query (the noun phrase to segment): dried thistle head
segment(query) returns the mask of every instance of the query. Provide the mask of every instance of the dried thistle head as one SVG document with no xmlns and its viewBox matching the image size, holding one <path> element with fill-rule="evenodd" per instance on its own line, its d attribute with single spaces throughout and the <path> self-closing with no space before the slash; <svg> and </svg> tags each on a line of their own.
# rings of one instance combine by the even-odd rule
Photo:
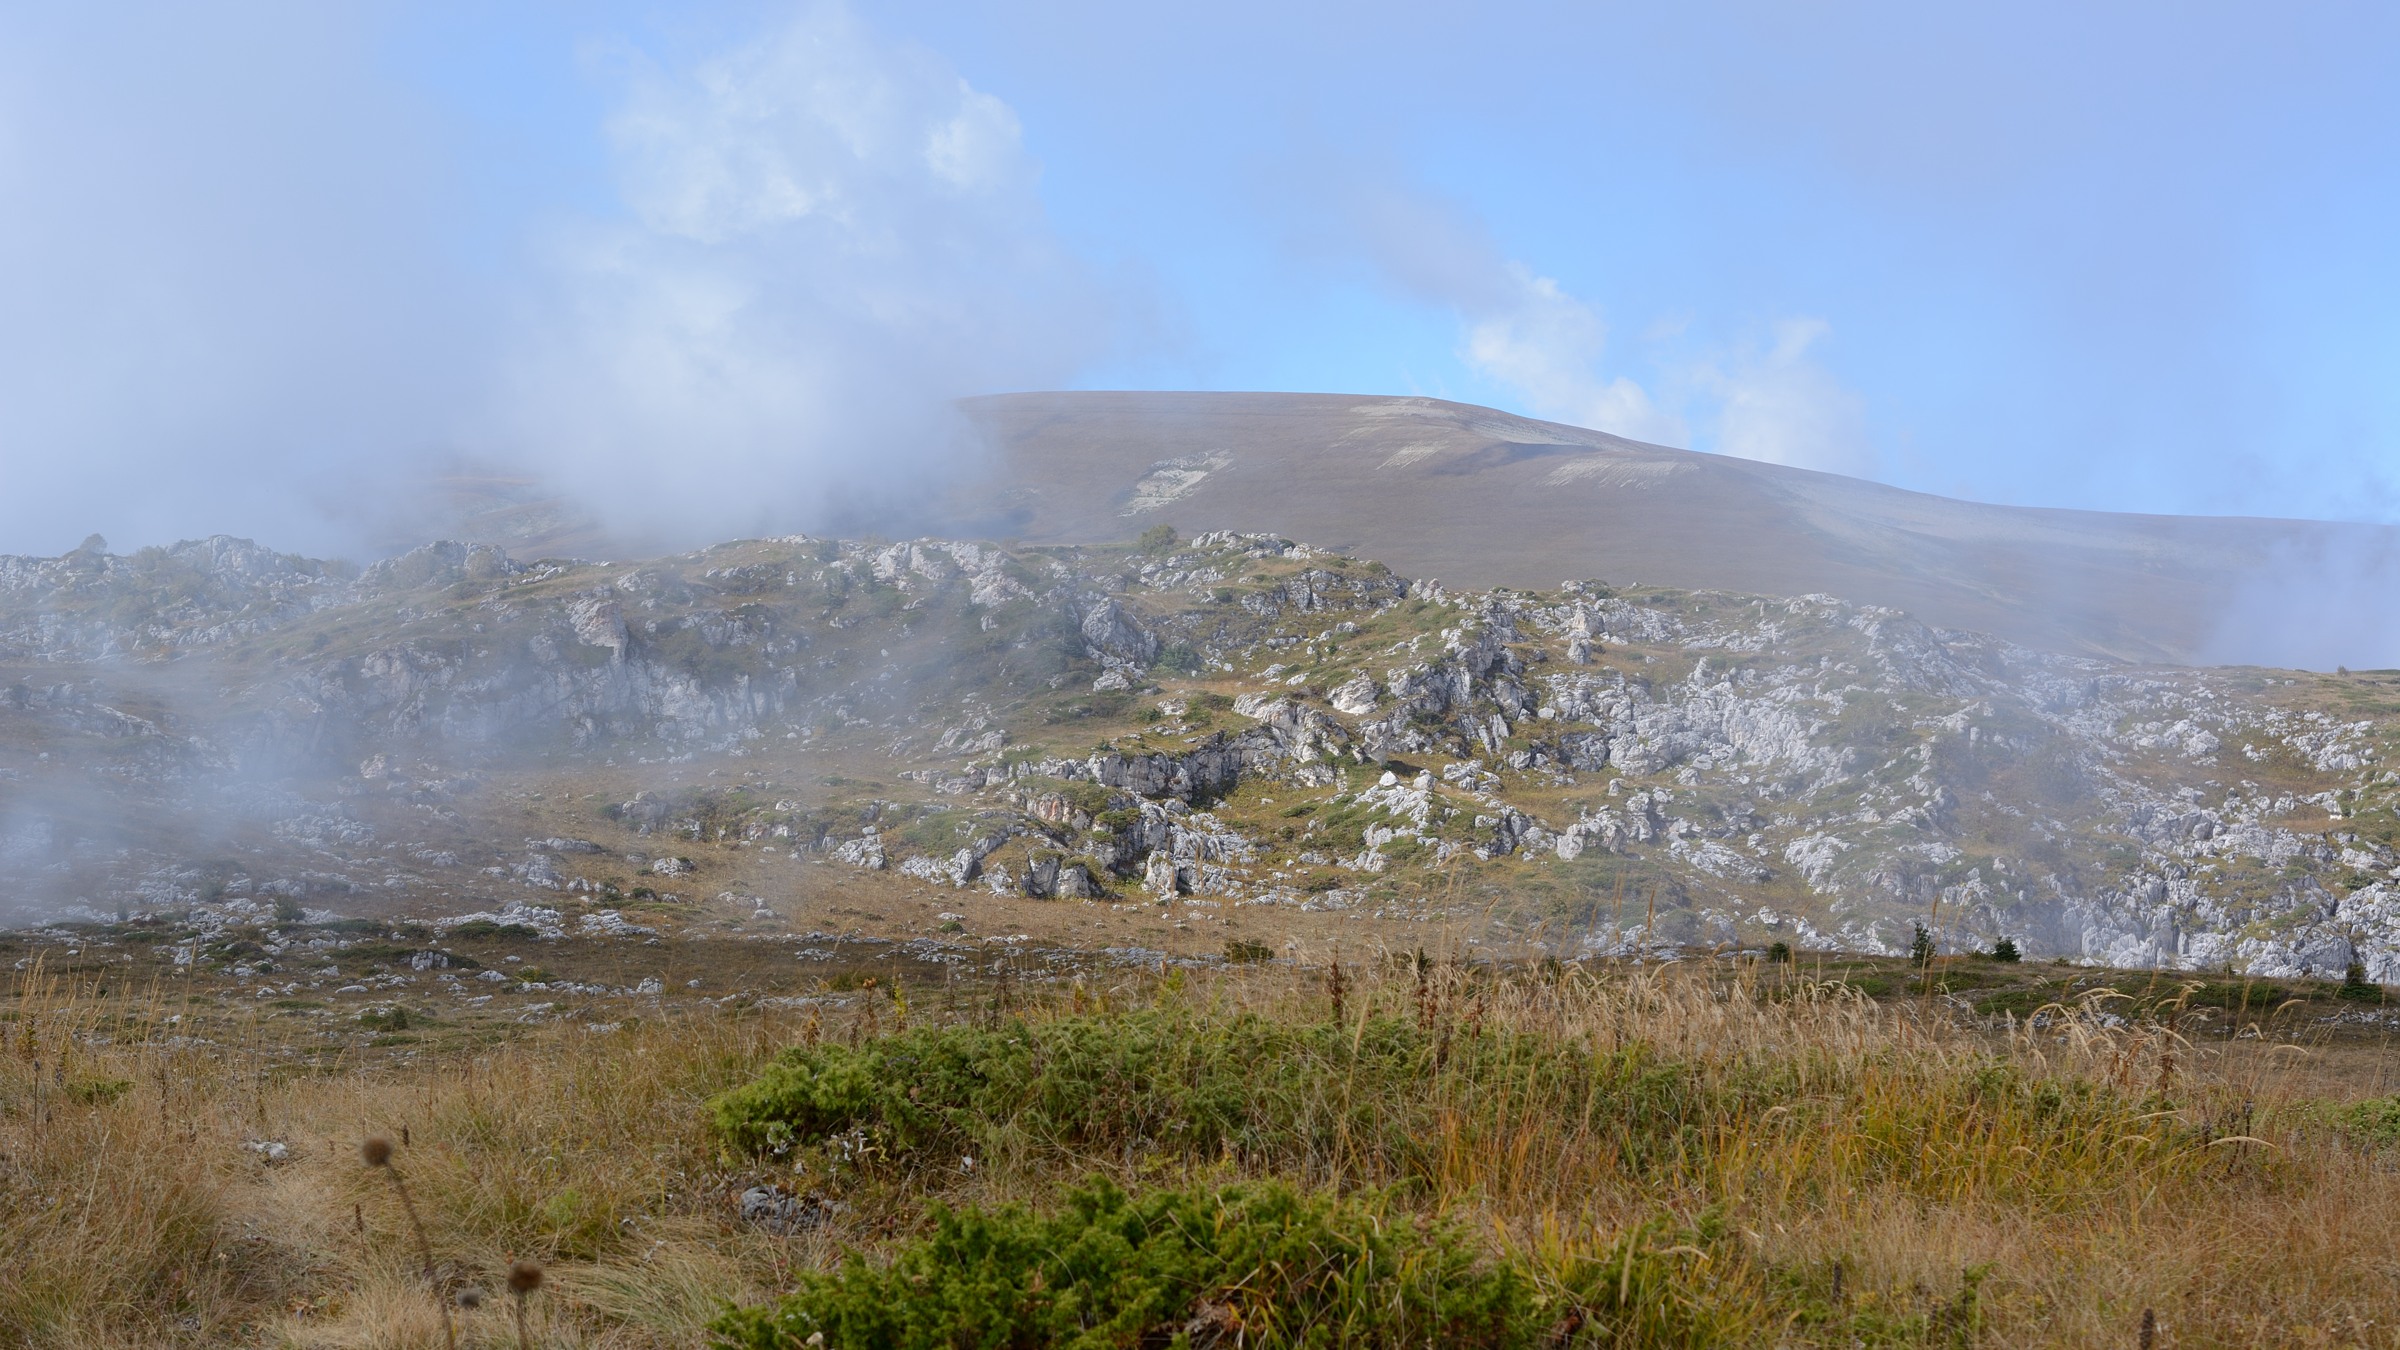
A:
<svg viewBox="0 0 2400 1350">
<path fill-rule="evenodd" d="M 542 1285 L 544 1278 L 543 1266 L 533 1261 L 520 1259 L 511 1263 L 507 1278 L 509 1289 L 519 1297 L 532 1293 Z"/>
<path fill-rule="evenodd" d="M 388 1137 L 377 1135 L 369 1137 L 362 1142 L 360 1151 L 362 1159 L 369 1167 L 385 1167 L 390 1164 L 395 1147 Z"/>
</svg>

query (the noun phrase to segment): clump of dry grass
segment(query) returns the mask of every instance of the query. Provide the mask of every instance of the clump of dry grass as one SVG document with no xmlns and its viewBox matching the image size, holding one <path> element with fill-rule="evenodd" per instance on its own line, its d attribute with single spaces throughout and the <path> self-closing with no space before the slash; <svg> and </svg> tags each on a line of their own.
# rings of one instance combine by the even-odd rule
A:
<svg viewBox="0 0 2400 1350">
<path fill-rule="evenodd" d="M 1878 1003 L 1784 966 L 1496 973 L 1414 958 L 1313 972 L 1252 968 L 1059 991 L 1010 990 L 1015 1009 L 912 1007 L 908 1026 L 1102 1017 L 1160 1004 L 1200 1026 L 1247 1014 L 1283 1026 L 1404 1027 L 1427 1058 L 1405 1096 L 1341 1101 L 1338 1079 L 1303 1106 L 1350 1131 L 1317 1153 L 1183 1156 L 1170 1149 L 1009 1148 L 981 1157 L 851 1155 L 813 1144 L 779 1157 L 731 1150 L 710 1129 L 708 1104 L 805 1039 L 869 1044 L 868 1007 L 889 1035 L 895 1008 L 879 993 L 793 1012 L 698 1010 L 600 1035 L 547 1026 L 465 1057 L 295 1075 L 242 1045 L 179 1042 L 156 998 L 95 998 L 41 978 L 21 979 L 0 1055 L 0 1345 L 80 1347 L 216 1344 L 432 1347 L 453 1314 L 461 1344 L 613 1347 L 695 1345 L 725 1303 L 762 1301 L 852 1246 L 876 1253 L 920 1230 L 929 1196 L 954 1204 L 1036 1203 L 1096 1170 L 1128 1189 L 1282 1175 L 1331 1190 L 1404 1181 L 1392 1203 L 1466 1219 L 1502 1255 L 1560 1272 L 1639 1249 L 1673 1263 L 1682 1292 L 1757 1327 L 1760 1343 L 2132 1344 L 2148 1308 L 2159 1344 L 2392 1344 L 2387 1252 L 2400 1247 L 2400 1186 L 2389 1145 L 2296 1095 L 2295 1052 L 2188 1040 L 2160 1022 L 2113 1026 L 2073 1008 L 2007 1034 L 1958 1027 L 1923 1000 Z M 824 1195 L 821 1226 L 783 1237 L 740 1221 L 731 1198 L 766 1183 Z M 1510 1038 L 1644 1070 L 1593 1089 L 1478 1050 Z M 393 1136 L 408 1127 L 406 1189 L 337 1140 Z M 471 1309 L 425 1294 L 427 1266 L 443 1285 L 510 1290 Z M 504 1252 L 545 1269 L 538 1296 L 520 1285 Z M 278 1164 L 247 1145 L 268 1139 L 289 1146 Z"/>
</svg>

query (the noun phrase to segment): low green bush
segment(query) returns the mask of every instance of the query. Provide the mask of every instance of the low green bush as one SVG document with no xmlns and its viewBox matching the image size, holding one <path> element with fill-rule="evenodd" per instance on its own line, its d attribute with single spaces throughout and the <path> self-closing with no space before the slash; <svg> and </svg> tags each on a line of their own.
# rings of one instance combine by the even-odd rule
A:
<svg viewBox="0 0 2400 1350">
<path fill-rule="evenodd" d="M 2353 960 L 2348 964 L 2343 981 L 2337 992 L 2337 998 L 2353 1001 L 2382 1002 L 2384 995 L 2381 986 L 2367 978 L 2366 968 L 2363 962 Z"/>
<path fill-rule="evenodd" d="M 1641 1222 L 1596 1245 L 1490 1252 L 1455 1223 L 1404 1214 L 1373 1190 L 1330 1199 L 1273 1180 L 1127 1194 L 1103 1179 L 1070 1190 L 1055 1213 L 931 1206 L 931 1232 L 902 1243 L 880 1263 L 853 1251 L 838 1268 L 802 1274 L 794 1292 L 770 1304 L 727 1311 L 711 1327 L 717 1350 L 874 1347 L 878 1350 L 1196 1347 L 1461 1347 L 1465 1350 L 1642 1346 L 1670 1350 L 1752 1343 L 1776 1322 L 1841 1320 L 1829 1310 L 1772 1310 L 1758 1296 L 1758 1274 L 1714 1210 L 1692 1225 Z"/>
<path fill-rule="evenodd" d="M 1061 1213 L 1042 1217 L 1014 1207 L 988 1211 L 935 1208 L 933 1231 L 877 1266 L 854 1254 L 837 1271 L 803 1274 L 798 1290 L 775 1304 L 730 1311 L 713 1326 L 717 1345 L 728 1350 L 796 1350 L 804 1345 L 929 1350 L 951 1347 L 1058 1347 L 1069 1350 L 1146 1346 L 1242 1345 L 1260 1350 L 1306 1346 L 1527 1347 L 1565 1342 L 1551 1333 L 1563 1320 L 1514 1265 L 1484 1260 L 1451 1228 L 1384 1214 L 1365 1201 L 1313 1199 L 1277 1183 L 1162 1191 L 1132 1199 L 1105 1181 L 1073 1191 Z"/>
<path fill-rule="evenodd" d="M 517 923 L 504 923 L 486 919 L 473 919 L 453 926 L 447 935 L 454 939 L 469 940 L 535 940 L 541 937 L 539 930 L 529 925 Z"/>
<path fill-rule="evenodd" d="M 1506 1137 L 1527 1112 L 1553 1113 L 1619 1132 L 1628 1165 L 1669 1164 L 1697 1154 L 1700 1132 L 1795 1092 L 1776 1070 L 1729 1085 L 1654 1058 L 1645 1046 L 1598 1053 L 1582 1042 L 1490 1029 L 1421 1024 L 1413 1019 L 1379 1015 L 1351 1024 L 1281 1022 L 1245 1012 L 1226 1016 L 1176 1006 L 977 1026 L 920 1027 L 849 1046 L 827 1043 L 787 1050 L 756 1079 L 713 1100 L 710 1110 L 719 1136 L 740 1149 L 781 1152 L 857 1133 L 848 1156 L 1025 1159 L 1168 1154 L 1405 1183 L 1440 1175 L 1444 1150 Z"/>
<path fill-rule="evenodd" d="M 1205 662 L 1198 652 L 1187 643 L 1174 643 L 1166 646 L 1161 650 L 1155 662 L 1156 667 L 1171 673 L 1189 675 L 1196 674 L 1205 669 Z"/>
<path fill-rule="evenodd" d="M 2400 1097 L 2380 1097 L 2345 1103 L 2319 1105 L 2310 1113 L 2327 1125 L 2364 1143 L 2378 1147 L 2400 1146 Z"/>
<path fill-rule="evenodd" d="M 1110 1165 L 1159 1177 L 1199 1169 L 1282 1176 L 1308 1184 L 1371 1185 L 1411 1199 L 1544 1188 L 1542 1167 L 1505 1165 L 1532 1121 L 1566 1122 L 1579 1169 L 1641 1175 L 1653 1184 L 1713 1185 L 1723 1150 L 1796 1150 L 1809 1159 L 1810 1184 L 1840 1185 L 1862 1175 L 1941 1197 L 1965 1184 L 2040 1207 L 2086 1204 L 2094 1148 L 2152 1149 L 2169 1173 L 2207 1156 L 2203 1133 L 2162 1115 L 2152 1098 L 2014 1070 L 1997 1060 L 1936 1075 L 1843 1073 L 1817 1057 L 1780 1055 L 1733 1061 L 1680 1060 L 1641 1042 L 1621 1044 L 1478 1023 L 1471 999 L 1457 1010 L 1327 1021 L 1282 1020 L 1175 1002 L 1144 1009 L 905 1030 L 852 1044 L 824 1043 L 787 1050 L 754 1079 L 711 1100 L 712 1127 L 728 1146 L 789 1157 L 795 1165 L 861 1169 L 901 1181 L 962 1163 L 991 1175 L 1053 1177 Z M 2004 1135 L 2024 1148 L 1991 1146 Z"/>
</svg>

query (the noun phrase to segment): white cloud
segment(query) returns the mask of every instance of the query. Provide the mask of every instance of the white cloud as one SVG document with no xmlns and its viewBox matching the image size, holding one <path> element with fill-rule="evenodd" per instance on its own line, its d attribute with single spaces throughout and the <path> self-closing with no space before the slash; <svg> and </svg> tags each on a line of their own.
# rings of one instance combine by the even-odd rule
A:
<svg viewBox="0 0 2400 1350">
<path fill-rule="evenodd" d="M 1304 205 L 1302 241 L 1315 249 L 1347 251 L 1363 257 L 1396 289 L 1451 312 L 1459 324 L 1458 358 L 1468 369 L 1513 393 L 1524 412 L 1657 444 L 1693 445 L 1695 427 L 1704 433 L 1703 448 L 1756 460 L 1863 476 L 1878 466 L 1865 430 L 1864 402 L 1813 357 L 1831 330 L 1817 318 L 1789 318 L 1773 324 L 1768 341 L 1698 361 L 1671 359 L 1665 353 L 1690 341 L 1684 320 L 1656 323 L 1635 343 L 1637 364 L 1662 372 L 1664 398 L 1626 372 L 1601 309 L 1520 260 L 1507 258 L 1481 220 L 1459 203 L 1371 174 L 1347 173 L 1338 165 L 1312 165 L 1286 182 L 1288 198 Z"/>
<path fill-rule="evenodd" d="M 1659 409 L 1642 386 L 1625 376 L 1610 377 L 1600 373 L 1609 334 L 1597 311 L 1564 291 L 1557 282 L 1513 262 L 1505 267 L 1512 286 L 1500 292 L 1507 299 L 1483 313 L 1466 315 L 1461 358 L 1475 370 L 1516 390 L 1537 415 L 1642 440 L 1679 441 L 1685 433 L 1681 420 Z"/>
<path fill-rule="evenodd" d="M 1104 339 L 1108 316 L 1097 289 L 1054 239 L 1034 191 L 1038 172 L 1007 104 L 973 88 L 934 54 L 886 42 L 841 6 L 822 5 L 755 41 L 683 70 L 637 63 L 609 132 L 629 221 L 584 224 L 552 242 L 552 279 L 511 377 L 499 439 L 513 459 L 535 459 L 625 530 L 688 538 L 811 516 L 826 506 L 915 497 L 958 449 L 951 400 L 960 394 L 1058 382 Z"/>
<path fill-rule="evenodd" d="M 1457 203 L 1383 179 L 1314 166 L 1290 181 L 1290 198 L 1319 208 L 1324 216 L 1309 223 L 1332 234 L 1312 240 L 1315 247 L 1362 254 L 1388 282 L 1412 296 L 1452 311 L 1460 322 L 1459 358 L 1468 368 L 1517 394 L 1526 412 L 1638 439 L 1679 442 L 1686 432 L 1682 420 L 1657 406 L 1647 391 L 1629 376 L 1606 373 L 1609 328 L 1597 308 L 1570 293 L 1557 281 L 1505 256 L 1480 220 Z"/>
<path fill-rule="evenodd" d="M 1695 383 L 1715 401 L 1715 449 L 1721 453 L 1767 462 L 1859 476 L 1871 476 L 1878 464 L 1866 432 L 1864 401 L 1810 357 L 1810 350 L 1828 335 L 1830 326 L 1816 318 L 1791 318 L 1775 323 L 1769 344 L 1702 367 Z"/>
</svg>

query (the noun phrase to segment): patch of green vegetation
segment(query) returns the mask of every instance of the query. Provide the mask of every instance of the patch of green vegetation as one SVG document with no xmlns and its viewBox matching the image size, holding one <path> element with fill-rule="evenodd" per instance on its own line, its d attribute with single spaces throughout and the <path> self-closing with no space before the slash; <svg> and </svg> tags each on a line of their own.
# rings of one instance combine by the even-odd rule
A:
<svg viewBox="0 0 2400 1350">
<path fill-rule="evenodd" d="M 1890 976 L 1872 972 L 1849 971 L 1835 977 L 1832 983 L 1839 984 L 1870 998 L 1882 999 L 1891 997 L 1900 991 L 1900 983 Z"/>
<path fill-rule="evenodd" d="M 1112 793 L 1105 787 L 1091 781 L 1047 778 L 1030 780 L 1036 790 L 1054 793 L 1076 810 L 1086 815 L 1096 817 L 1109 810 Z"/>
<path fill-rule="evenodd" d="M 1928 967 L 1936 955 L 1934 939 L 1924 925 L 1912 923 L 1912 941 L 1909 959 L 1912 965 L 1922 968 Z"/>
<path fill-rule="evenodd" d="M 1444 1346 L 1468 1349 L 1610 1344 L 1717 1345 L 1725 1328 L 1676 1293 L 1679 1260 L 1652 1250 L 1615 1264 L 1594 1258 L 1577 1263 L 1575 1287 L 1551 1290 L 1526 1263 L 1485 1259 L 1457 1226 L 1392 1213 L 1372 1197 L 1322 1198 L 1274 1182 L 1157 1191 L 1135 1199 L 1103 1179 L 1075 1189 L 1057 1214 L 1039 1215 L 1021 1208 L 933 1210 L 933 1230 L 879 1265 L 854 1254 L 838 1270 L 804 1275 L 797 1291 L 776 1304 L 726 1313 L 711 1330 L 727 1350 L 792 1350 L 811 1345 L 918 1347 L 980 1346 L 1110 1350 L 1131 1346 Z"/>
<path fill-rule="evenodd" d="M 2044 984 L 1985 993 L 1975 1001 L 1974 1008 L 1979 1015 L 1987 1017 L 2012 1016 L 2019 1019 L 2026 1019 L 2042 1008 L 2063 1001 L 2060 991 Z"/>
<path fill-rule="evenodd" d="M 2198 982 L 2184 998 L 2186 1006 L 2219 1008 L 2232 1011 L 2263 1014 L 2272 1012 L 2294 997 L 2292 991 L 2272 983 L 2256 980 L 2228 980 Z"/>
<path fill-rule="evenodd" d="M 1438 1059 L 1444 1088 L 1484 1079 L 1518 1097 L 1537 1089 L 1625 1122 L 1629 1163 L 1650 1155 L 1708 1117 L 1689 1076 L 1633 1052 L 1602 1056 L 1582 1047 L 1493 1032 L 1461 1038 L 1405 1020 L 1378 1016 L 1355 1026 L 1275 1022 L 1248 1013 L 1220 1019 L 1171 1008 L 979 1027 L 915 1029 L 853 1047 L 826 1044 L 789 1050 L 759 1078 L 714 1100 L 710 1111 L 718 1133 L 743 1149 L 786 1150 L 863 1129 L 890 1158 L 916 1153 L 984 1156 L 1000 1149 L 1064 1149 L 1086 1156 L 1150 1147 L 1196 1157 L 1301 1162 L 1346 1150 L 1376 1157 L 1389 1180 L 1430 1176 L 1439 1164 L 1433 1077 Z"/>
<path fill-rule="evenodd" d="M 1604 1049 L 1579 1039 L 1452 1022 L 1444 1017 L 1372 1015 L 1354 1022 L 1303 1022 L 1169 1004 L 1142 1010 L 901 1031 L 852 1046 L 828 1043 L 789 1049 L 755 1079 L 710 1101 L 710 1120 L 719 1138 L 739 1149 L 908 1171 L 968 1156 L 991 1168 L 1073 1165 L 1096 1156 L 1322 1174 L 1330 1160 L 1346 1181 L 1439 1193 L 1447 1158 L 1512 1136 L 1529 1110 L 1574 1121 L 1611 1139 L 1624 1167 L 1673 1175 L 1707 1155 L 1713 1132 L 1742 1121 L 1798 1136 L 1870 1113 L 1900 1172 L 1932 1187 L 1951 1183 L 1925 1148 L 1960 1113 L 1998 1112 L 2047 1137 L 2100 1140 L 2102 1122 L 2132 1130 L 2141 1104 L 2103 1089 L 2029 1076 L 2003 1067 L 1897 1095 L 1868 1080 L 1828 1093 L 1821 1072 L 1786 1059 L 1707 1067 L 1663 1058 L 1644 1044 Z M 1985 1178 L 2032 1201 L 2070 1203 L 2080 1192 L 2046 1171 Z"/>
<path fill-rule="evenodd" d="M 370 1009 L 358 1015 L 360 1025 L 370 1030 L 400 1033 L 436 1020 L 422 1013 L 413 1014 L 404 1006 L 396 1005 L 387 1009 Z"/>
<path fill-rule="evenodd" d="M 2384 990 L 2380 985 L 2368 980 L 2365 966 L 2362 961 L 2353 960 L 2348 964 L 2343 981 L 2336 993 L 2336 997 L 2347 1001 L 2383 1002 L 2385 997 Z"/>
<path fill-rule="evenodd" d="M 134 1085 L 129 1079 L 111 1078 L 78 1079 L 68 1084 L 66 1091 L 68 1097 L 77 1103 L 89 1106 L 101 1106 L 114 1103 L 128 1093 Z"/>
<path fill-rule="evenodd" d="M 2379 1147 L 2400 1146 L 2400 1095 L 2318 1106 L 2313 1113 L 2324 1123 L 2362 1142 Z"/>
<path fill-rule="evenodd" d="M 338 934 L 380 934 L 386 931 L 387 925 L 381 921 L 363 918 L 343 918 L 320 923 L 312 926 L 324 932 Z"/>
<path fill-rule="evenodd" d="M 1068 722 L 1117 719 L 1125 716 L 1134 706 L 1137 697 L 1129 690 L 1105 690 L 1088 693 L 1079 693 L 1052 700 L 1042 710 L 1041 716 L 1045 724 L 1055 725 Z"/>
<path fill-rule="evenodd" d="M 1265 943 L 1242 939 L 1232 939 L 1226 944 L 1225 959 L 1233 964 L 1268 962 L 1274 958 L 1274 949 Z"/>
<path fill-rule="evenodd" d="M 898 840 L 919 853 L 946 854 L 960 847 L 965 840 L 960 829 L 971 821 L 971 815 L 963 811 L 934 811 L 908 823 L 897 832 Z"/>
<path fill-rule="evenodd" d="M 486 919 L 475 919 L 456 925 L 449 930 L 449 936 L 455 939 L 480 940 L 535 940 L 541 937 L 539 930 L 524 924 L 498 922 Z"/>
</svg>

